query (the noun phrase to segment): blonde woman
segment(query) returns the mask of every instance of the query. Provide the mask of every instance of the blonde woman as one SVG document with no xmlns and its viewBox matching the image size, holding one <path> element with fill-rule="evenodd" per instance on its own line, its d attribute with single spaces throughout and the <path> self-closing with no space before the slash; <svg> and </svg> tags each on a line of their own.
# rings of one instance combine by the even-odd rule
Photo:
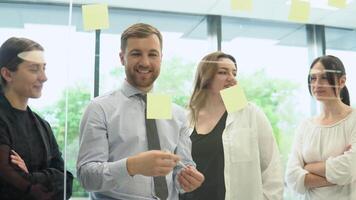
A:
<svg viewBox="0 0 356 200">
<path fill-rule="evenodd" d="M 192 145 L 192 156 L 197 165 L 197 169 L 204 174 L 205 180 L 201 187 L 190 193 L 186 193 L 180 197 L 185 200 L 191 199 L 198 200 L 234 200 L 238 199 L 247 200 L 263 200 L 261 199 L 277 200 L 282 199 L 283 189 L 283 180 L 280 163 L 279 154 L 276 143 L 273 137 L 271 125 L 263 112 L 256 106 L 250 103 L 243 109 L 234 113 L 227 113 L 220 92 L 222 89 L 228 88 L 237 84 L 236 77 L 238 71 L 235 58 L 222 52 L 215 52 L 207 55 L 202 59 L 197 69 L 194 90 L 189 104 L 190 114 L 190 123 L 194 129 L 191 135 Z"/>
</svg>

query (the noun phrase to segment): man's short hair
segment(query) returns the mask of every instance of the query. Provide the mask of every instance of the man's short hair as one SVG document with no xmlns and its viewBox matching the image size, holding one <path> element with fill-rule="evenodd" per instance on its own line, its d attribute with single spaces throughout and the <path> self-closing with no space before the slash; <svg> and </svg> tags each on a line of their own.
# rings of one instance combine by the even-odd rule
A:
<svg viewBox="0 0 356 200">
<path fill-rule="evenodd" d="M 158 37 L 160 44 L 161 50 L 163 45 L 162 42 L 162 36 L 159 30 L 156 28 L 148 24 L 142 23 L 136 23 L 127 28 L 122 34 L 121 37 L 121 51 L 125 51 L 125 50 L 127 46 L 127 40 L 130 38 L 144 38 L 148 37 L 153 34 L 154 34 Z"/>
</svg>

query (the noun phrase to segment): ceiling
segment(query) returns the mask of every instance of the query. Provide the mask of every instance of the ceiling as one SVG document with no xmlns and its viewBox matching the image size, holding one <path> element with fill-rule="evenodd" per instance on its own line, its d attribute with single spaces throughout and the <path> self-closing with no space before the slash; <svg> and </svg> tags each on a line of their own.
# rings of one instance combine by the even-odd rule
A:
<svg viewBox="0 0 356 200">
<path fill-rule="evenodd" d="M 236 11 L 231 9 L 230 0 L 149 0 L 151 1 L 145 0 L 73 0 L 74 4 L 106 3 L 111 7 L 138 9 L 172 12 L 209 15 L 218 15 L 234 17 L 238 17 L 259 19 L 288 22 L 288 16 L 290 8 L 290 0 L 253 0 L 253 11 Z M 346 28 L 352 29 L 356 28 L 356 0 L 347 0 L 348 4 L 346 8 L 338 9 L 327 7 L 327 0 L 304 0 L 309 1 L 312 6 L 309 19 L 307 23 Z M 38 3 L 42 2 L 49 3 L 63 3 L 68 4 L 69 0 L 31 0 L 23 1 L 18 2 L 33 2 Z M 13 0 L 10 2 L 15 2 L 18 0 Z"/>
<path fill-rule="evenodd" d="M 106 3 L 113 7 L 126 9 L 115 9 L 110 11 L 111 16 L 122 21 L 110 20 L 110 26 L 115 28 L 106 31 L 117 32 L 117 30 L 123 29 L 132 23 L 139 21 L 143 21 L 149 23 L 154 23 L 160 30 L 165 29 L 172 31 L 183 32 L 182 37 L 189 38 L 199 38 L 203 39 L 207 38 L 206 23 L 205 14 L 227 16 L 222 18 L 223 38 L 224 41 L 230 41 L 237 37 L 242 37 L 255 38 L 269 40 L 275 40 L 280 45 L 306 46 L 306 36 L 304 24 L 297 23 L 288 21 L 288 15 L 290 4 L 285 0 L 253 0 L 254 8 L 252 12 L 233 11 L 230 7 L 230 0 L 170 0 L 168 4 L 166 0 L 97 0 L 73 0 L 74 5 L 97 3 Z M 325 29 L 326 35 L 326 43 L 328 48 L 344 50 L 356 50 L 356 4 L 356 0 L 352 0 L 345 9 L 330 9 L 312 8 L 310 18 L 308 24 L 318 24 L 329 26 Z M 52 7 L 52 17 L 41 17 L 41 8 L 35 7 L 23 9 L 22 5 L 14 6 L 9 6 L 9 4 L 0 5 L 0 15 L 1 19 L 12 18 L 11 20 L 1 20 L 0 25 L 5 26 L 11 23 L 17 23 L 19 27 L 27 21 L 35 22 L 39 20 L 44 23 L 55 24 L 57 23 L 66 24 L 67 17 L 63 16 L 62 12 L 58 11 L 62 8 Z M 6 2 L 22 2 L 54 4 L 68 4 L 69 0 L 34 0 L 22 1 L 12 0 Z M 81 30 L 82 19 L 80 13 L 80 7 L 76 6 L 73 13 L 73 23 L 77 24 L 78 30 Z M 320 1 L 322 5 L 326 5 L 328 0 L 309 0 L 312 1 Z M 148 11 L 163 11 L 162 15 L 158 12 L 153 15 Z M 188 13 L 194 15 L 181 15 L 178 13 Z M 20 17 L 18 17 L 20 10 L 24 10 Z M 136 10 L 141 10 L 138 16 Z"/>
</svg>

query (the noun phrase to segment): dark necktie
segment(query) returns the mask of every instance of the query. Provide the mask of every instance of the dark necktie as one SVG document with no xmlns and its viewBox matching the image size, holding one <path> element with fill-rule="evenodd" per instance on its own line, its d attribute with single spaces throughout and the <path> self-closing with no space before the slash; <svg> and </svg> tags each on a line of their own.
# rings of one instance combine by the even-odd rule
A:
<svg viewBox="0 0 356 200">
<path fill-rule="evenodd" d="M 161 150 L 158 133 L 156 125 L 155 119 L 147 119 L 147 107 L 146 94 L 140 94 L 139 96 L 142 98 L 146 105 L 145 106 L 145 119 L 146 129 L 148 148 L 150 150 Z M 168 190 L 166 181 L 165 176 L 160 176 L 156 177 L 153 177 L 154 181 L 154 187 L 156 196 L 160 198 L 160 200 L 166 200 L 168 197 Z"/>
</svg>

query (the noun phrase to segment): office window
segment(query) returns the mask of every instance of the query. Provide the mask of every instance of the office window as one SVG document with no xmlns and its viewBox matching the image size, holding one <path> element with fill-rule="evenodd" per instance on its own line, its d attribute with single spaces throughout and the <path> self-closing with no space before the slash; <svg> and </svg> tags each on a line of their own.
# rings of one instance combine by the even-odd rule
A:
<svg viewBox="0 0 356 200">
<path fill-rule="evenodd" d="M 87 103 L 90 98 L 90 93 L 79 100 L 73 93 L 72 90 L 68 90 L 69 94 L 68 98 L 69 104 L 66 110 L 65 97 L 67 87 L 77 89 L 80 82 L 90 76 L 93 72 L 89 70 L 82 70 L 83 64 L 82 60 L 86 60 L 88 52 L 86 47 L 90 42 L 91 36 L 87 33 L 83 33 L 75 31 L 75 26 L 68 26 L 69 5 L 65 4 L 59 5 L 52 5 L 32 3 L 0 3 L 0 15 L 1 19 L 0 26 L 0 42 L 2 43 L 10 37 L 27 37 L 41 44 L 45 50 L 45 55 L 47 63 L 46 68 L 46 72 L 48 80 L 44 84 L 41 98 L 37 99 L 31 99 L 29 103 L 30 107 L 45 118 L 51 125 L 55 136 L 66 163 L 67 168 L 75 175 L 75 156 L 73 153 L 79 144 L 76 138 L 78 134 L 78 127 L 77 123 L 81 114 L 81 107 Z M 86 194 L 76 181 L 74 181 L 73 190 L 73 196 L 81 196 Z M 68 132 L 65 131 L 65 125 L 68 121 Z M 65 145 L 65 137 L 67 134 L 67 145 Z"/>
<path fill-rule="evenodd" d="M 165 13 L 142 11 L 133 11 L 118 9 L 110 9 L 110 29 L 103 31 L 101 39 L 100 82 L 100 93 L 102 94 L 117 88 L 121 85 L 125 77 L 124 66 L 121 65 L 119 57 L 120 47 L 120 35 L 122 31 L 132 24 L 140 22 L 150 24 L 158 28 L 161 32 L 163 36 L 163 51 L 162 49 L 163 59 L 161 69 L 161 73 L 155 85 L 155 91 L 169 94 L 173 96 L 175 102 L 183 105 L 187 103 L 187 98 L 190 94 L 195 71 L 196 63 L 208 52 L 208 46 L 206 28 L 206 20 L 204 16 L 196 15 L 186 15 Z M 171 80 L 174 75 L 174 81 Z"/>
<path fill-rule="evenodd" d="M 282 157 L 282 164 L 286 164 L 295 132 L 295 128 L 299 124 L 301 120 L 309 116 L 310 108 L 310 97 L 307 87 L 307 76 L 309 68 L 307 47 L 306 46 L 306 34 L 304 25 L 299 25 L 244 19 L 224 17 L 222 20 L 222 51 L 233 55 L 237 61 L 238 69 L 237 80 L 244 88 L 249 100 L 257 104 L 264 110 L 272 125 L 274 132 Z M 286 187 L 285 194 L 285 199 L 294 199 L 293 195 Z"/>
<path fill-rule="evenodd" d="M 65 155 L 67 168 L 76 176 L 76 162 L 78 151 L 79 122 L 86 106 L 93 97 L 94 79 L 95 31 L 88 32 L 83 30 L 81 11 L 81 6 L 74 5 L 72 12 L 71 26 L 68 25 L 69 5 L 63 4 L 56 4 L 24 3 L 19 2 L 15 3 L 0 3 L 0 17 L 7 20 L 0 20 L 0 33 L 1 43 L 11 36 L 27 37 L 36 41 L 44 46 L 47 60 L 46 72 L 48 80 L 44 85 L 42 98 L 30 100 L 30 106 L 50 122 L 60 148 Z M 110 28 L 101 31 L 100 58 L 100 82 L 99 86 L 101 94 L 117 89 L 124 79 L 124 69 L 119 60 L 120 44 L 120 35 L 122 31 L 132 24 L 139 22 L 148 23 L 158 28 L 163 33 L 163 59 L 161 73 L 156 85 L 156 92 L 171 94 L 175 102 L 184 106 L 190 94 L 197 61 L 207 53 L 208 47 L 205 16 L 176 14 L 128 10 L 109 7 Z M 88 194 L 75 179 L 73 187 L 73 199 L 82 197 L 86 198 Z"/>
<path fill-rule="evenodd" d="M 353 30 L 328 27 L 325 29 L 326 51 L 326 55 L 332 55 L 336 56 L 341 59 L 345 67 L 347 78 L 346 85 L 348 89 L 350 96 L 350 100 L 351 106 L 356 107 L 356 80 L 353 75 L 356 74 L 356 32 Z"/>
</svg>

